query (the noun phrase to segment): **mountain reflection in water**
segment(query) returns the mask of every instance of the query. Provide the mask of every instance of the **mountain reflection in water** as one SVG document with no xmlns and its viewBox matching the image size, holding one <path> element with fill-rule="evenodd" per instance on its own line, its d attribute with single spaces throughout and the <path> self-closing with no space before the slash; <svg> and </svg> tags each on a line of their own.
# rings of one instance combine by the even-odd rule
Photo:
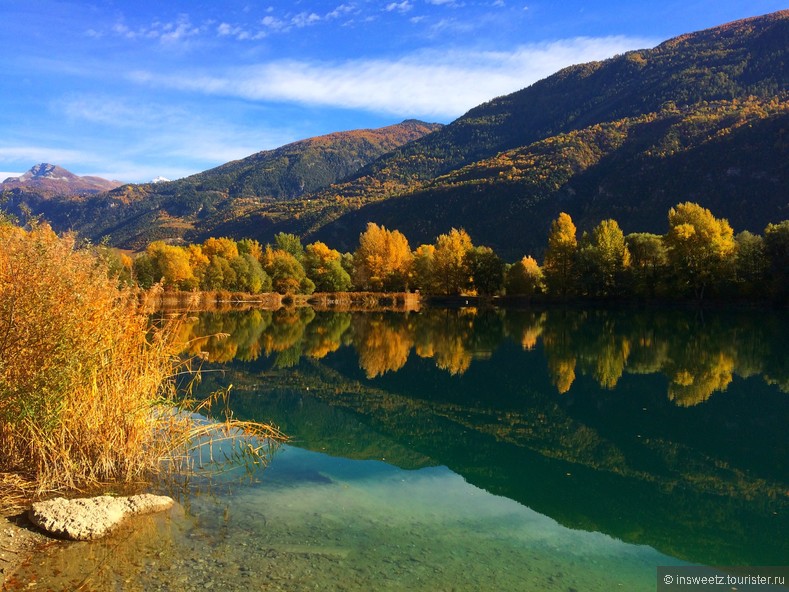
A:
<svg viewBox="0 0 789 592">
<path fill-rule="evenodd" d="M 789 358 L 785 346 L 789 316 L 783 312 L 548 310 L 528 312 L 431 309 L 409 314 L 317 313 L 308 309 L 196 315 L 181 327 L 187 354 L 201 354 L 208 362 L 204 389 L 233 385 L 232 408 L 239 418 L 272 421 L 294 438 L 295 446 L 349 458 L 381 460 L 405 468 L 445 465 L 478 487 L 516 501 L 573 528 L 602 532 L 632 543 L 648 544 L 666 554 L 695 563 L 779 565 L 789 556 L 789 443 L 785 430 L 789 416 Z"/>
</svg>

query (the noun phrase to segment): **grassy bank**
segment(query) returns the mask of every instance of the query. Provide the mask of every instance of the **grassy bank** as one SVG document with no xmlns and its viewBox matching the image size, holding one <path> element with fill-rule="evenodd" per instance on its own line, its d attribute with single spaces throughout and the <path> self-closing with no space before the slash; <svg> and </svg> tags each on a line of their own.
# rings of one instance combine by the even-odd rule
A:
<svg viewBox="0 0 789 592">
<path fill-rule="evenodd" d="M 170 338 L 172 327 L 165 325 L 152 329 L 134 294 L 120 289 L 104 263 L 89 249 L 76 249 L 74 238 L 57 236 L 49 227 L 40 224 L 28 230 L 0 224 L 0 449 L 0 496 L 9 502 L 58 490 L 85 490 L 107 483 L 142 483 L 162 467 L 163 460 L 181 454 L 194 438 L 196 427 L 188 414 L 176 412 L 175 377 L 183 367 Z M 248 433 L 265 437 L 277 435 L 265 426 L 247 425 Z"/>
</svg>

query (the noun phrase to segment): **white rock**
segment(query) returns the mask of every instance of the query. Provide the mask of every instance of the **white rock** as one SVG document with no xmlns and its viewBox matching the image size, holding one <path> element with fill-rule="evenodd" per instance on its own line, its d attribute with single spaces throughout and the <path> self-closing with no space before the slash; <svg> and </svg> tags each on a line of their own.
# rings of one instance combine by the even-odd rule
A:
<svg viewBox="0 0 789 592">
<path fill-rule="evenodd" d="M 90 540 L 102 537 L 130 516 L 162 511 L 171 508 L 175 502 L 169 497 L 150 494 L 143 494 L 127 497 L 98 496 L 93 498 L 71 499 L 60 498 L 34 503 L 29 513 L 31 522 L 52 535 L 73 540 Z"/>
</svg>

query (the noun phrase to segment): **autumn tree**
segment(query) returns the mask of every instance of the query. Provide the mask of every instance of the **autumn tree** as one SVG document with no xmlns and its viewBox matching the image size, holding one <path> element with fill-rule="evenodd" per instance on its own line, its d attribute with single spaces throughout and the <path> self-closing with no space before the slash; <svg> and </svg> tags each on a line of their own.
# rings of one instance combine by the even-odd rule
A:
<svg viewBox="0 0 789 592">
<path fill-rule="evenodd" d="M 178 289 L 192 289 L 197 287 L 195 278 L 189 260 L 189 253 L 183 248 L 167 244 L 162 241 L 156 241 L 148 245 L 144 254 L 138 256 L 134 263 L 135 276 L 140 285 L 147 288 L 156 283 L 161 282 L 166 287 Z"/>
<path fill-rule="evenodd" d="M 205 255 L 201 245 L 191 244 L 187 248 L 189 259 L 189 263 L 192 269 L 193 274 L 200 288 L 205 290 L 205 275 L 211 259 Z"/>
<path fill-rule="evenodd" d="M 522 259 L 510 267 L 507 273 L 505 287 L 507 295 L 512 296 L 522 296 L 530 298 L 543 292 L 544 288 L 544 279 L 543 272 L 536 260 L 530 256 L 524 256 Z"/>
<path fill-rule="evenodd" d="M 470 285 L 472 279 L 467 254 L 474 247 L 469 235 L 462 229 L 458 230 L 453 228 L 449 233 L 440 235 L 436 241 L 433 257 L 433 274 L 437 293 L 445 295 L 458 295 Z"/>
<path fill-rule="evenodd" d="M 570 216 L 563 212 L 553 221 L 550 229 L 543 267 L 546 284 L 550 293 L 564 297 L 573 292 L 575 287 L 576 273 L 576 261 L 577 247 L 576 228 Z"/>
<path fill-rule="evenodd" d="M 216 238 L 212 237 L 205 240 L 202 246 L 202 251 L 204 255 L 210 259 L 211 257 L 218 256 L 230 261 L 239 255 L 238 247 L 234 240 L 226 237 Z"/>
<path fill-rule="evenodd" d="M 342 265 L 342 256 L 337 250 L 331 249 L 323 242 L 318 241 L 307 246 L 305 250 L 304 267 L 307 275 L 314 283 L 317 291 L 324 292 L 341 292 L 349 290 L 351 286 L 351 278 Z"/>
<path fill-rule="evenodd" d="M 404 235 L 398 231 L 391 231 L 382 226 L 370 222 L 364 232 L 360 235 L 359 246 L 354 254 L 354 284 L 361 289 L 397 291 L 406 289 L 413 259 L 408 241 Z"/>
<path fill-rule="evenodd" d="M 665 239 L 668 250 L 669 262 L 680 283 L 680 288 L 688 288 L 698 299 L 702 299 L 707 287 L 720 285 L 731 276 L 736 248 L 732 229 L 727 220 L 715 218 L 709 210 L 691 202 L 685 202 L 668 211 L 669 229 Z"/>
</svg>

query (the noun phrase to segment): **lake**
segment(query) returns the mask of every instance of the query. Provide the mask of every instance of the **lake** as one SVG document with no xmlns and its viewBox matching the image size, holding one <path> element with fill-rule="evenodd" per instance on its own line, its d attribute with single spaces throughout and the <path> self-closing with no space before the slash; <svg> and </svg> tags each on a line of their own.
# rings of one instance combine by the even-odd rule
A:
<svg viewBox="0 0 789 592">
<path fill-rule="evenodd" d="M 207 392 L 231 385 L 230 403 L 236 418 L 272 422 L 292 439 L 276 451 L 269 466 L 248 476 L 238 469 L 209 480 L 197 478 L 179 493 L 180 506 L 168 514 L 142 518 L 102 542 L 52 544 L 19 573 L 12 589 L 154 591 L 158 590 L 607 591 L 655 591 L 657 565 L 786 565 L 789 552 L 789 316 L 786 312 L 657 310 L 631 311 L 556 309 L 529 311 L 423 309 L 420 313 L 318 313 L 307 309 L 200 314 L 184 323 L 181 336 L 189 353 L 206 358 L 201 389 Z"/>
</svg>

